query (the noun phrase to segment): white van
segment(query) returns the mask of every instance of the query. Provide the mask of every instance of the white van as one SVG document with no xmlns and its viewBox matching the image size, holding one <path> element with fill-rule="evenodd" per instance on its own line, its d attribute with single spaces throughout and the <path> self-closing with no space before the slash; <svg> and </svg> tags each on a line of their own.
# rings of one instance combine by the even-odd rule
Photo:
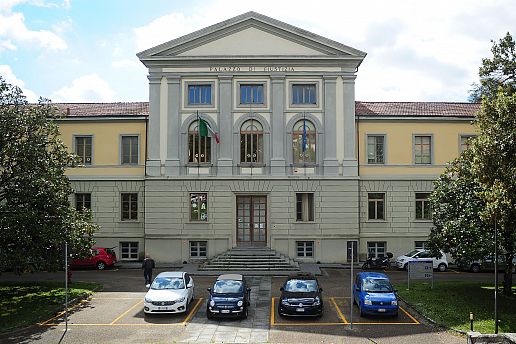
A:
<svg viewBox="0 0 516 344">
<path fill-rule="evenodd" d="M 421 249 L 417 249 L 404 255 L 400 256 L 396 259 L 396 266 L 400 269 L 407 269 L 407 265 L 409 261 L 414 261 L 423 258 L 431 258 L 433 261 L 433 268 L 443 272 L 447 270 L 448 266 L 446 255 L 441 250 L 441 257 L 437 258 L 435 257 L 431 257 L 428 250 Z"/>
</svg>

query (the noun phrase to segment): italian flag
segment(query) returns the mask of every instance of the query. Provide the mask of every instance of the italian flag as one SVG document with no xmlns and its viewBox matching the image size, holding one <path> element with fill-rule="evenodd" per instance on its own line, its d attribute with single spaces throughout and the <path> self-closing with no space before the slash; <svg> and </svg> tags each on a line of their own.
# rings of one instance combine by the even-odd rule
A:
<svg viewBox="0 0 516 344">
<path fill-rule="evenodd" d="M 221 143 L 220 142 L 220 139 L 217 133 L 213 130 L 208 122 L 203 119 L 199 117 L 199 135 L 202 137 L 207 137 L 209 131 L 211 134 L 211 136 L 215 138 L 217 144 Z"/>
</svg>

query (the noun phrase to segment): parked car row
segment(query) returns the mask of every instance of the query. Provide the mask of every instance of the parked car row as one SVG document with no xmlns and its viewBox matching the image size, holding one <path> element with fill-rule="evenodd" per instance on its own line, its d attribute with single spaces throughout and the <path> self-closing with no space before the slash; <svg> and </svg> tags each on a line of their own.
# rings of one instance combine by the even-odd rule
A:
<svg viewBox="0 0 516 344">
<path fill-rule="evenodd" d="M 494 271 L 495 263 L 494 256 L 487 256 L 481 259 L 472 261 L 462 260 L 458 260 L 457 265 L 460 269 L 473 272 L 475 273 L 483 271 Z M 498 255 L 498 271 L 504 271 L 507 266 L 506 259 L 504 255 Z M 513 269 L 513 273 L 515 273 L 516 257 L 514 257 L 512 261 Z"/>
<path fill-rule="evenodd" d="M 192 277 L 187 272 L 162 272 L 156 276 L 144 298 L 144 314 L 173 313 L 186 313 L 194 296 L 194 289 L 195 285 Z M 281 317 L 294 316 L 304 316 L 321 317 L 324 309 L 323 290 L 314 274 L 299 273 L 288 277 L 280 289 L 281 293 L 277 307 L 278 313 Z M 208 320 L 218 317 L 232 317 L 244 319 L 248 317 L 250 304 L 250 295 L 251 291 L 246 282 L 245 277 L 239 274 L 225 274 L 218 277 L 211 288 L 207 288 L 209 295 L 207 299 L 206 312 Z M 353 303 L 358 305 L 361 315 L 374 314 L 398 315 L 398 307 L 397 290 L 393 289 L 388 277 L 384 274 L 375 272 L 361 272 L 356 275 L 353 288 Z"/>
</svg>

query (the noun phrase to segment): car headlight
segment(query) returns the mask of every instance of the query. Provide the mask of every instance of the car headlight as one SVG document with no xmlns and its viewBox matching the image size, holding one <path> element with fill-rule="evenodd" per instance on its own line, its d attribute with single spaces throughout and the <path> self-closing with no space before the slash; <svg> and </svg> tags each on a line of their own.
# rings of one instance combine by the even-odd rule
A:
<svg viewBox="0 0 516 344">
<path fill-rule="evenodd" d="M 215 306 L 215 301 L 211 300 L 210 302 L 210 306 L 213 306 L 211 307 Z"/>
<path fill-rule="evenodd" d="M 175 300 L 175 302 L 179 303 L 185 301 L 185 297 L 181 297 L 181 298 Z"/>
<path fill-rule="evenodd" d="M 313 305 L 320 305 L 321 301 L 320 303 L 320 299 L 319 297 L 315 297 Z"/>
<path fill-rule="evenodd" d="M 397 300 L 393 300 L 392 302 L 391 300 L 391 305 L 396 306 L 398 305 L 398 301 Z"/>
<path fill-rule="evenodd" d="M 243 305 L 243 301 L 241 300 L 237 302 L 237 306 L 239 306 L 239 307 Z"/>
<path fill-rule="evenodd" d="M 372 301 L 368 299 L 365 299 L 364 302 L 364 304 L 368 305 L 372 305 Z"/>
<path fill-rule="evenodd" d="M 288 307 L 289 303 L 287 299 L 282 299 L 281 302 L 283 305 L 287 305 Z"/>
<path fill-rule="evenodd" d="M 144 301 L 147 303 L 152 303 L 152 300 L 150 298 L 146 297 L 145 296 Z"/>
</svg>

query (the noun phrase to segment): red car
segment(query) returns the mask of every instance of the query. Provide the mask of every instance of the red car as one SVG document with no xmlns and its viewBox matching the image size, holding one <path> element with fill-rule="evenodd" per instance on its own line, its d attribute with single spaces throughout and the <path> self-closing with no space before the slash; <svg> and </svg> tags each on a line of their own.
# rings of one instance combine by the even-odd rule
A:
<svg viewBox="0 0 516 344">
<path fill-rule="evenodd" d="M 115 264 L 117 260 L 116 255 L 112 248 L 105 248 L 93 247 L 91 250 L 91 256 L 86 258 L 81 258 L 73 259 L 70 265 L 71 268 L 75 268 L 94 267 L 99 270 L 103 270 L 107 267 L 111 267 Z"/>
</svg>

